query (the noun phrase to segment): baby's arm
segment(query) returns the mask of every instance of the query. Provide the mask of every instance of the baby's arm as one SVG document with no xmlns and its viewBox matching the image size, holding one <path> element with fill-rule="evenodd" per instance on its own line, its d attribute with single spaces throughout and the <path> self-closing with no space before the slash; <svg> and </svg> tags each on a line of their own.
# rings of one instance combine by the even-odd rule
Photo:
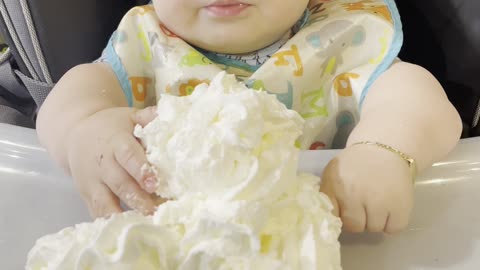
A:
<svg viewBox="0 0 480 270">
<path fill-rule="evenodd" d="M 69 169 L 67 155 L 67 141 L 69 133 L 78 123 L 96 113 L 97 112 L 110 108 L 127 106 L 127 102 L 115 75 L 108 65 L 101 63 L 97 64 L 86 64 L 75 67 L 66 73 L 56 85 L 48 96 L 40 109 L 37 120 L 37 131 L 39 139 L 42 145 L 47 148 L 52 157 L 69 173 Z"/>
<path fill-rule="evenodd" d="M 154 207 L 154 202 L 150 195 L 145 190 L 152 191 L 152 183 L 153 175 L 140 168 L 147 163 L 143 148 L 133 136 L 133 129 L 136 123 L 141 122 L 141 115 L 135 109 L 127 107 L 126 99 L 118 82 L 115 75 L 108 65 L 100 63 L 77 66 L 64 75 L 49 95 L 40 110 L 37 121 L 37 131 L 40 142 L 48 151 L 51 155 L 74 179 L 93 216 L 102 216 L 121 211 L 119 198 L 130 207 L 141 210 L 146 213 L 151 212 Z"/>
<path fill-rule="evenodd" d="M 417 166 L 417 172 L 420 172 L 452 150 L 458 141 L 461 133 L 461 121 L 458 114 L 447 98 L 441 86 L 429 72 L 418 66 L 406 63 L 397 63 L 384 73 L 373 85 L 366 97 L 362 108 L 360 121 L 350 136 L 346 147 L 325 169 L 322 190 L 330 196 L 347 230 L 357 232 L 366 230 L 373 231 L 397 232 L 407 226 L 413 202 L 413 190 L 412 179 L 408 164 L 401 156 L 376 145 L 353 144 L 366 141 L 376 142 L 391 146 L 415 159 Z"/>
<path fill-rule="evenodd" d="M 449 101 L 443 89 L 436 79 L 426 70 L 421 67 L 407 63 L 401 62 L 394 65 L 381 76 L 374 84 L 365 99 L 361 113 L 361 120 L 350 136 L 347 145 L 362 141 L 372 141 L 385 143 L 413 157 L 416 161 L 419 172 L 430 166 L 451 151 L 458 142 L 462 128 L 461 120 L 457 111 Z"/>
</svg>

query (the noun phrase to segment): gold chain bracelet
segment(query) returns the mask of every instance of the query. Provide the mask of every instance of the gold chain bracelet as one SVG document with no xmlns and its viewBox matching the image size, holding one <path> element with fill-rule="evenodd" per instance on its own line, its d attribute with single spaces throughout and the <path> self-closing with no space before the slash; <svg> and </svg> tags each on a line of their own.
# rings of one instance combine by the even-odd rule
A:
<svg viewBox="0 0 480 270">
<path fill-rule="evenodd" d="M 411 173 L 412 181 L 415 182 L 417 170 L 416 166 L 416 162 L 413 158 L 397 149 L 394 148 L 388 145 L 377 142 L 365 141 L 361 141 L 352 144 L 349 146 L 360 145 L 372 145 L 380 147 L 398 155 L 404 160 L 406 161 L 410 169 Z"/>
</svg>

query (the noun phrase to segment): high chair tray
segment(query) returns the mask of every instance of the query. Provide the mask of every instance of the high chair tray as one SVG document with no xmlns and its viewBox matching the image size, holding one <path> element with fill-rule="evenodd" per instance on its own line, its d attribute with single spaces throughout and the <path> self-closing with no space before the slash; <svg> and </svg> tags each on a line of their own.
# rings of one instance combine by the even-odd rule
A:
<svg viewBox="0 0 480 270">
<path fill-rule="evenodd" d="M 474 270 L 479 269 L 480 261 L 480 190 L 480 137 L 462 141 L 448 158 L 437 164 L 420 176 L 416 189 L 416 203 L 411 224 L 405 232 L 392 236 L 377 234 L 342 235 L 342 262 L 345 270 L 423 270 L 443 269 Z M 90 220 L 86 209 L 74 188 L 72 180 L 64 175 L 52 162 L 44 149 L 39 146 L 34 130 L 0 124 L 0 269 L 23 269 L 28 251 L 34 244 L 36 239 L 45 234 L 53 233 L 67 226 Z M 320 175 L 325 164 L 336 154 L 335 149 L 324 151 L 308 151 L 301 154 L 300 168 Z"/>
</svg>

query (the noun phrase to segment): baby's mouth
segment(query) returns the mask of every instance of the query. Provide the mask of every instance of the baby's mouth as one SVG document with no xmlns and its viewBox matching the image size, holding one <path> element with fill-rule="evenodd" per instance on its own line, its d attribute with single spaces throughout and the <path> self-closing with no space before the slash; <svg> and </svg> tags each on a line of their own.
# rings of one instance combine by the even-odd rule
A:
<svg viewBox="0 0 480 270">
<path fill-rule="evenodd" d="M 228 17 L 237 16 L 241 14 L 252 5 L 246 3 L 234 0 L 221 0 L 213 3 L 205 7 L 205 8 L 209 13 L 210 14 L 216 17 Z"/>
</svg>

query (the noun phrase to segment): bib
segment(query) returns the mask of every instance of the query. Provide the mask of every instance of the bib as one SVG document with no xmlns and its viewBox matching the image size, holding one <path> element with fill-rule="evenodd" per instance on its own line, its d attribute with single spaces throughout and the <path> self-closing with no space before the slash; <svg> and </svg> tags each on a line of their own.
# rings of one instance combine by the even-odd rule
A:
<svg viewBox="0 0 480 270">
<path fill-rule="evenodd" d="M 133 8 L 125 15 L 104 52 L 103 60 L 110 63 L 119 80 L 130 106 L 141 108 L 151 105 L 155 105 L 160 94 L 189 95 L 197 85 L 209 82 L 217 74 L 222 71 L 233 74 L 251 88 L 273 94 L 287 107 L 297 111 L 305 120 L 304 132 L 300 140 L 301 149 L 340 148 L 344 146 L 349 135 L 359 119 L 361 104 L 372 82 L 391 65 L 399 52 L 402 42 L 401 22 L 393 0 L 317 0 L 310 3 L 308 9 L 308 19 L 298 31 L 265 62 L 254 71 L 250 66 L 237 61 L 225 62 L 216 61 L 215 54 L 203 53 L 177 36 L 163 25 L 158 18 L 152 5 Z"/>
</svg>

